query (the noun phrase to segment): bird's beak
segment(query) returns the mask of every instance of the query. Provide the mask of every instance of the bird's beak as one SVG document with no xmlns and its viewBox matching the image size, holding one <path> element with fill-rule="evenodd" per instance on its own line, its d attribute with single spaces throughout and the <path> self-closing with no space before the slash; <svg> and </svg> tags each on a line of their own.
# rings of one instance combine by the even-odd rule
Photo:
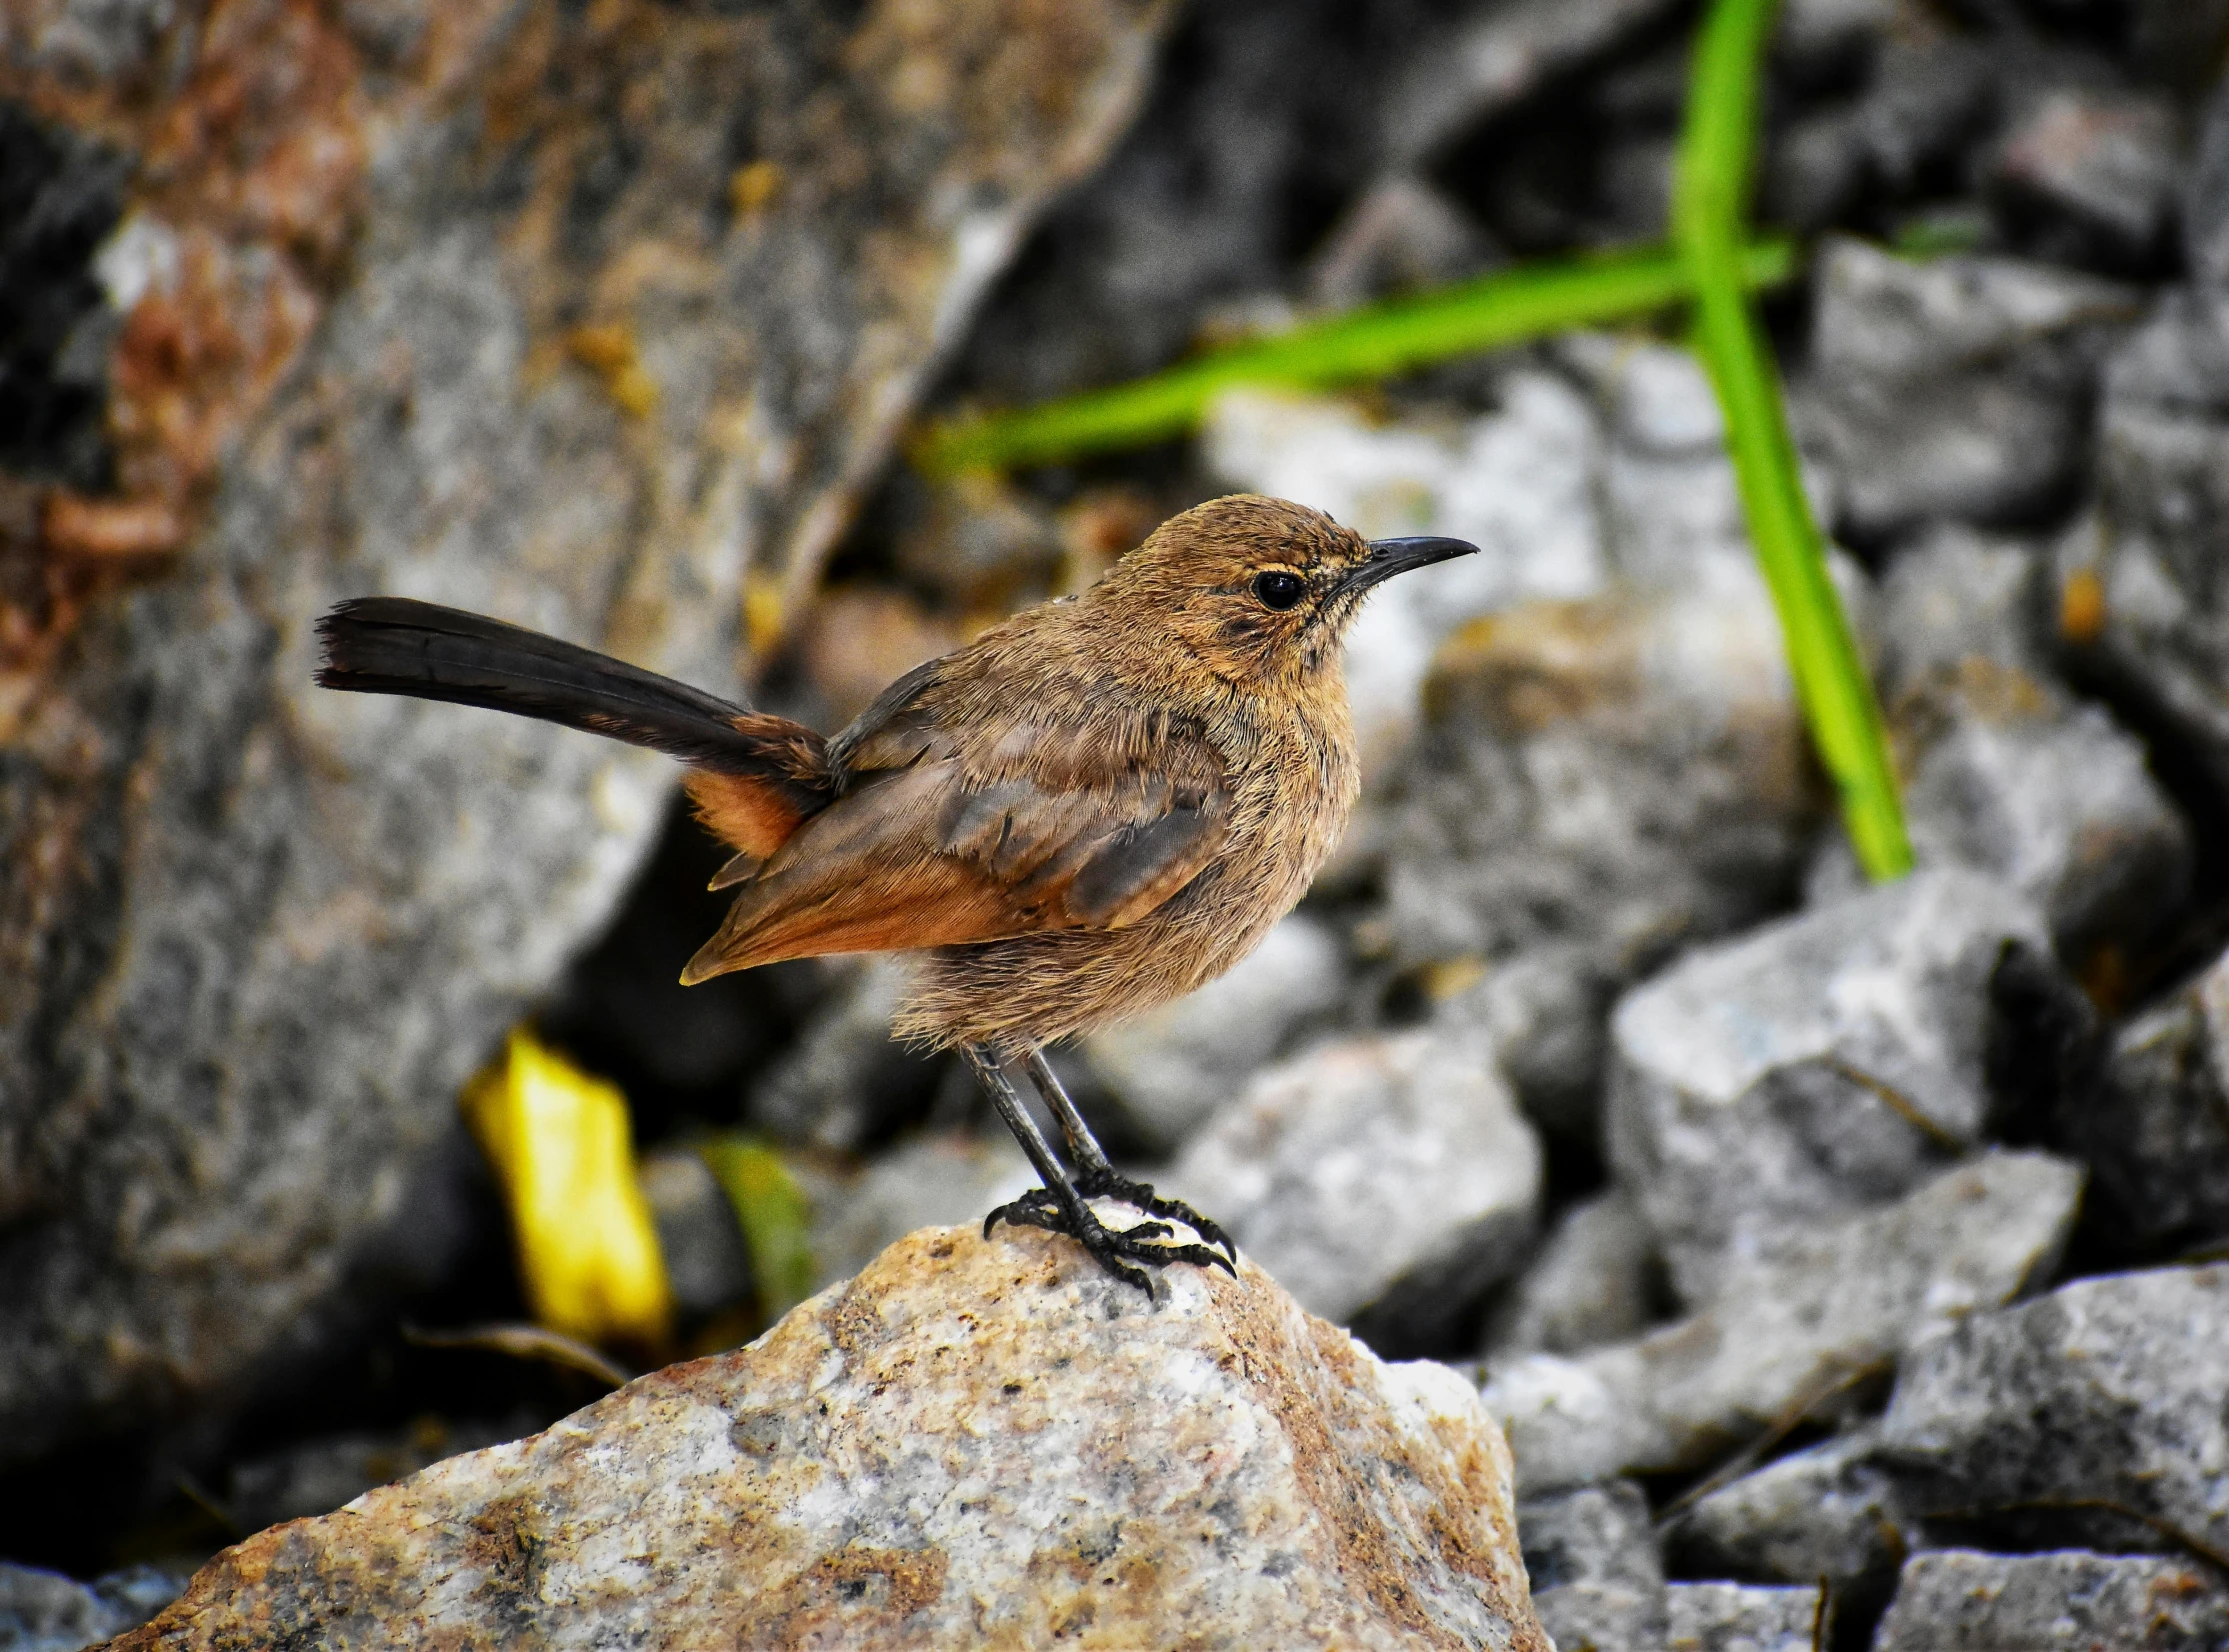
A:
<svg viewBox="0 0 2229 1652">
<path fill-rule="evenodd" d="M 1360 593 L 1396 575 L 1457 557 L 1476 553 L 1479 547 L 1469 542 L 1449 537 L 1421 536 L 1369 541 L 1370 558 L 1347 573 L 1339 582 L 1340 594 Z"/>
</svg>

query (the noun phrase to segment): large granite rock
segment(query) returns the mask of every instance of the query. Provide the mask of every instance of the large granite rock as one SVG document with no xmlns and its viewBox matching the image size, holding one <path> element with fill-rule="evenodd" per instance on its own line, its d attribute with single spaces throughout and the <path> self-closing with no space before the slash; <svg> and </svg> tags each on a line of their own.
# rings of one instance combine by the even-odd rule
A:
<svg viewBox="0 0 2229 1652">
<path fill-rule="evenodd" d="M 333 1305 L 432 1266 L 443 1223 L 417 1170 L 453 1133 L 452 1096 L 496 1036 L 606 914 L 657 823 L 668 777 L 659 760 L 516 720 L 312 689 L 312 618 L 337 597 L 387 590 L 499 613 L 715 687 L 733 682 L 740 587 L 800 598 L 932 367 L 1041 206 L 1113 139 L 1141 88 L 1163 5 L 782 6 L 292 5 L 269 0 L 90 10 L 58 3 L 24 7 L 0 40 L 0 95 L 131 155 L 124 224 L 98 265 L 119 318 L 107 375 L 117 497 L 52 496 L 44 515 L 52 556 L 175 550 L 161 577 L 92 608 L 0 736 L 0 1378 L 0 1458 L 22 1457 L 114 1416 L 229 1390 L 261 1359 L 318 1343 Z"/>
<path fill-rule="evenodd" d="M 1544 1170 L 1540 1145 L 1479 1039 L 1423 1030 L 1319 1046 L 1263 1072 L 1192 1139 L 1165 1175 L 1166 1186 L 1215 1218 L 1249 1254 L 1312 1312 L 1353 1324 L 1377 1345 L 1442 1352 L 1457 1347 L 1485 1293 L 1524 1260 L 1537 1218 Z"/>
<path fill-rule="evenodd" d="M 2078 1168 L 2040 1154 L 1992 1153 L 1942 1173 L 1895 1205 L 1820 1228 L 1777 1258 L 1730 1270 L 1725 1290 L 1702 1312 L 1639 1337 L 1568 1358 L 1536 1353 L 1491 1360 L 1483 1370 L 1487 1403 L 1507 1431 L 1526 1497 L 1619 1474 L 1693 1471 L 1767 1431 L 1846 1416 L 1897 1367 L 1898 1361 L 1967 1316 L 2009 1301 L 2054 1266 L 2073 1222 L 2081 1184 Z"/>
<path fill-rule="evenodd" d="M 1926 871 L 1694 953 L 1622 1000 L 1614 1016 L 1608 1147 L 1614 1170 L 1655 1230 L 1680 1295 L 1692 1304 L 1711 1300 L 1741 1265 L 1808 1241 L 1823 1220 L 1878 1204 L 1911 1188 L 1981 1140 L 1990 1121 L 1986 1063 L 1992 1019 L 1991 982 L 2008 942 L 2048 949 L 2034 910 L 2000 884 L 1963 870 Z"/>
<path fill-rule="evenodd" d="M 653 1373 L 537 1436 L 449 1460 L 327 1517 L 269 1529 L 211 1561 L 174 1606 L 115 1648 L 215 1648 L 298 1637 L 331 1648 L 561 1641 L 583 1644 L 952 1648 L 1061 1641 L 1206 1648 L 1358 1646 L 1548 1651 L 1529 1604 L 1501 1438 L 1461 1379 L 1438 1365 L 1383 1366 L 1344 1333 L 1306 1315 L 1260 1272 L 1168 1271 L 1154 1303 L 1104 1276 L 1068 1241 L 1025 1229 L 986 1241 L 973 1228 L 923 1231 L 894 1246 L 851 1283 L 814 1297 L 747 1349 Z"/>
<path fill-rule="evenodd" d="M 1947 1548 L 1914 1555 L 1905 1565 L 1897 1592 L 1875 1635 L 1873 1652 L 2094 1652 L 2211 1652 L 2229 1641 L 2229 1597 L 2216 1570 L 2189 1560 L 2065 1551 L 2014 1556 Z"/>
<path fill-rule="evenodd" d="M 1974 1317 L 1919 1352 L 1901 1372 L 1883 1426 L 1880 1451 L 1917 1514 L 2023 1548 L 2062 1542 L 2108 1550 L 2229 1552 L 2229 1418 L 2223 1411 L 2221 1374 L 2229 1365 L 2229 1267 L 2215 1264 L 2078 1280 L 2034 1301 Z"/>
</svg>

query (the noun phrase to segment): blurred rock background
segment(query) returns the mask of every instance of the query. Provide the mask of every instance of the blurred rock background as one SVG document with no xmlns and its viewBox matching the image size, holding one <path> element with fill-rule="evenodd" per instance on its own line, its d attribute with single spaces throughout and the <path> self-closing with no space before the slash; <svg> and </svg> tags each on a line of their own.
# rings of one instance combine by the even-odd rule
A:
<svg viewBox="0 0 2229 1652">
<path fill-rule="evenodd" d="M 1861 885 L 1808 751 L 1706 381 L 1671 325 L 1565 337 L 1334 396 L 1227 396 L 1194 438 L 1095 461 L 930 483 L 895 456 L 907 420 L 1113 383 L 1210 345 L 1514 262 L 1659 237 L 1695 8 L 1662 0 L 597 6 L 7 1 L 0 46 L 0 1558 L 110 1582 L 96 1598 L 0 1575 L 0 1616 L 113 1626 L 146 1577 L 453 1452 L 536 1429 L 599 1391 L 595 1377 L 443 1333 L 525 1317 L 502 1207 L 455 1103 L 516 1021 L 626 1093 L 678 1318 L 670 1352 L 733 1346 L 764 1323 L 765 1260 L 700 1146 L 745 1130 L 808 1203 L 812 1279 L 841 1279 L 914 1227 L 977 1217 L 1027 1176 L 959 1074 L 889 1042 L 890 966 L 832 960 L 674 986 L 722 903 L 702 887 L 718 863 L 656 762 L 507 719 L 311 691 L 309 621 L 335 597 L 384 589 L 503 613 L 833 728 L 893 676 L 1022 603 L 1082 586 L 1171 511 L 1236 487 L 1300 497 L 1371 533 L 1460 533 L 1486 552 L 1386 591 L 1357 631 L 1350 670 L 1370 787 L 1340 859 L 1256 957 L 1194 999 L 1055 1055 L 1110 1146 L 1211 1212 L 1300 1300 L 1389 1355 L 1457 1362 L 1511 1430 L 1528 1563 L 1550 1632 L 1611 1651 L 1679 1633 L 1808 1646 L 1824 1577 L 1833 1646 L 2208 1645 L 2222 1632 L 2221 1251 L 2229 1233 L 2229 7 L 2218 0 L 1786 0 L 1773 55 L 1758 217 L 1805 238 L 1804 274 L 1766 304 L 1812 489 L 1889 718 L 1922 871 L 1884 890 Z"/>
</svg>

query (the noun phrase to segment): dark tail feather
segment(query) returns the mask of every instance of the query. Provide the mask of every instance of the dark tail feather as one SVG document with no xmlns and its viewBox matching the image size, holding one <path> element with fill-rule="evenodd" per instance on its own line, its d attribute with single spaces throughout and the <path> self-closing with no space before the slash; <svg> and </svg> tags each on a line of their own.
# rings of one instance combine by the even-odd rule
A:
<svg viewBox="0 0 2229 1652">
<path fill-rule="evenodd" d="M 765 740 L 735 727 L 746 708 L 590 650 L 484 616 L 404 598 L 376 597 L 343 601 L 317 623 L 325 660 L 315 679 L 322 686 L 338 690 L 392 694 L 497 709 L 623 740 L 714 770 L 750 773 L 765 767 Z"/>
</svg>

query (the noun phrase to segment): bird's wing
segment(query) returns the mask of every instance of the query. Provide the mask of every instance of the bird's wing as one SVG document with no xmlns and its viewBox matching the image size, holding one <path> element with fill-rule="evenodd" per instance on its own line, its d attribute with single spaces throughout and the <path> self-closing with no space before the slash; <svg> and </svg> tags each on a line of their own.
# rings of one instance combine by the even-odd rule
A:
<svg viewBox="0 0 2229 1652">
<path fill-rule="evenodd" d="M 1228 833 L 1231 801 L 1220 754 L 1202 737 L 1161 727 L 1147 749 L 1110 754 L 1092 729 L 1053 730 L 1019 721 L 1001 733 L 994 752 L 964 753 L 928 710 L 899 704 L 843 737 L 847 789 L 835 803 L 806 821 L 740 892 L 720 930 L 693 959 L 682 979 L 692 981 L 778 959 L 836 953 L 930 948 L 1053 930 L 1121 928 L 1150 912 L 1191 881 L 1212 858 Z"/>
</svg>

